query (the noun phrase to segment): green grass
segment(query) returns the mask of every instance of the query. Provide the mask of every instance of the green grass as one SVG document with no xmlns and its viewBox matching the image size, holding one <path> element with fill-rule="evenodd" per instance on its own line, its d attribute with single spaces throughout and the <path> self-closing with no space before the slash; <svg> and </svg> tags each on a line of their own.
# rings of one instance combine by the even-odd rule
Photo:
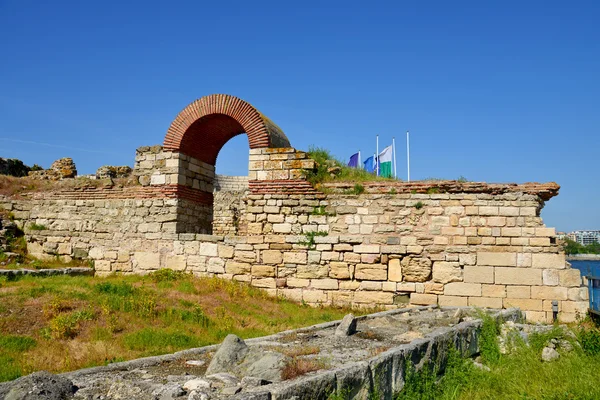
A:
<svg viewBox="0 0 600 400">
<path fill-rule="evenodd" d="M 353 168 L 348 166 L 343 162 L 334 157 L 327 149 L 310 146 L 308 152 L 308 156 L 317 162 L 315 170 L 305 170 L 306 179 L 316 187 L 325 182 L 336 181 L 343 181 L 356 182 L 357 184 L 349 194 L 360 194 L 365 190 L 359 182 L 378 181 L 386 180 L 389 181 L 397 180 L 393 178 L 386 178 L 372 174 L 360 168 Z M 333 177 L 329 171 L 332 167 L 337 170 Z"/>
<path fill-rule="evenodd" d="M 60 372 L 152 355 L 168 353 L 192 347 L 218 343 L 230 332 L 245 338 L 266 335 L 285 330 L 342 318 L 350 310 L 334 308 L 314 308 L 267 296 L 266 292 L 241 283 L 211 278 L 198 278 L 186 273 L 171 271 L 161 271 L 147 276 L 118 276 L 100 277 L 78 276 L 53 276 L 45 278 L 26 276 L 11 280 L 0 277 L 0 381 L 10 380 L 37 370 Z"/>
<path fill-rule="evenodd" d="M 470 360 L 461 358 L 456 350 L 449 352 L 445 373 L 440 377 L 436 365 L 426 365 L 418 372 L 408 365 L 404 390 L 395 396 L 395 400 L 431 400 L 435 399 L 446 400 L 521 399 L 600 399 L 600 356 L 597 351 L 600 332 L 597 327 L 580 326 L 579 341 L 584 334 L 588 340 L 587 344 L 583 342 L 581 348 L 575 345 L 573 352 L 560 351 L 562 356 L 554 362 L 541 362 L 541 351 L 551 338 L 571 339 L 558 327 L 549 332 L 530 335 L 530 346 L 526 346 L 522 341 L 517 343 L 509 355 L 500 354 L 496 341 L 491 339 L 497 333 L 498 325 L 489 319 L 485 321 L 481 336 L 482 358 L 487 361 L 488 371 L 476 368 Z"/>
</svg>

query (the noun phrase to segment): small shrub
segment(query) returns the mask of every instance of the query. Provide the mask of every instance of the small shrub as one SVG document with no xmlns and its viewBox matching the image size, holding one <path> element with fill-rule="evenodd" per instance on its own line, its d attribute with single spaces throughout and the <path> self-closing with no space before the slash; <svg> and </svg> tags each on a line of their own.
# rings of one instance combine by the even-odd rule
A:
<svg viewBox="0 0 600 400">
<path fill-rule="evenodd" d="M 427 194 L 436 194 L 440 193 L 440 189 L 437 187 L 431 187 L 427 189 Z"/>
<path fill-rule="evenodd" d="M 499 322 L 494 318 L 482 312 L 481 316 L 483 320 L 483 324 L 482 326 L 479 340 L 481 356 L 484 362 L 489 364 L 498 362 L 501 356 L 498 341 L 498 336 L 500 332 Z"/>
<path fill-rule="evenodd" d="M 365 192 L 364 186 L 358 183 L 357 182 L 354 186 L 353 190 L 353 194 L 359 195 Z"/>
<path fill-rule="evenodd" d="M 311 215 L 319 215 L 330 216 L 334 216 L 334 214 L 328 213 L 325 206 L 317 206 L 319 207 L 315 207 L 311 213 Z"/>
<path fill-rule="evenodd" d="M 189 277 L 189 275 L 182 271 L 176 271 L 167 268 L 163 268 L 153 272 L 148 275 L 155 283 L 162 282 L 169 281 L 167 282 L 177 281 Z"/>
<path fill-rule="evenodd" d="M 462 175 L 457 178 L 457 182 L 461 183 L 465 183 L 468 182 L 467 178 L 463 177 L 465 176 L 462 176 Z"/>
<path fill-rule="evenodd" d="M 577 336 L 580 343 L 583 351 L 587 354 L 591 356 L 596 356 L 600 354 L 600 331 L 595 328 L 586 328 L 582 327 L 579 331 Z"/>
<path fill-rule="evenodd" d="M 288 361 L 282 370 L 281 375 L 282 380 L 286 380 L 293 379 L 299 376 L 301 376 L 310 372 L 317 371 L 328 367 L 324 361 L 316 359 L 294 358 Z"/>
<path fill-rule="evenodd" d="M 33 231 L 41 231 L 49 229 L 45 226 L 46 225 L 34 223 L 30 225 L 29 224 L 29 229 Z"/>
<path fill-rule="evenodd" d="M 298 244 L 307 246 L 309 250 L 315 247 L 315 237 L 319 236 L 324 237 L 324 236 L 328 236 L 328 232 L 318 231 L 312 231 L 314 232 L 309 232 L 305 233 L 306 240 L 304 241 L 299 242 Z"/>
<path fill-rule="evenodd" d="M 388 193 L 388 194 L 393 195 L 397 194 L 397 190 L 395 188 L 391 188 Z"/>
<path fill-rule="evenodd" d="M 413 206 L 418 210 L 422 209 L 424 205 L 423 202 L 419 201 Z"/>
<path fill-rule="evenodd" d="M 66 313 L 60 314 L 51 320 L 49 324 L 50 334 L 54 339 L 73 339 L 79 332 L 81 321 L 92 320 L 95 316 L 93 312 L 86 310 L 81 310 L 70 313 Z"/>
</svg>

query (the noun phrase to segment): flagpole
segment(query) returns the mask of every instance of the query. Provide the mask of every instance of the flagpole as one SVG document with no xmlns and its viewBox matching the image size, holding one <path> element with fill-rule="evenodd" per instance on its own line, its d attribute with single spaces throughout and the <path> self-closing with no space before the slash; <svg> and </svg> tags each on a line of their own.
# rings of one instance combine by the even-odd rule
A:
<svg viewBox="0 0 600 400">
<path fill-rule="evenodd" d="M 379 144 L 378 138 L 378 134 L 376 137 L 376 150 L 377 158 L 375 159 L 376 163 L 376 176 L 379 176 L 379 161 L 378 159 L 379 155 L 379 151 L 378 142 Z"/>
<path fill-rule="evenodd" d="M 409 131 L 406 132 L 407 138 L 407 170 L 408 174 L 407 177 L 408 177 L 407 181 L 410 182 L 410 155 L 409 136 Z"/>
<path fill-rule="evenodd" d="M 393 155 L 394 173 L 394 177 L 396 180 L 397 176 L 396 159 L 396 150 L 395 141 L 395 137 L 393 137 L 393 149 L 392 147 Z"/>
<path fill-rule="evenodd" d="M 361 161 L 361 154 L 359 149 L 358 154 L 358 168 L 362 169 L 363 167 Z"/>
</svg>

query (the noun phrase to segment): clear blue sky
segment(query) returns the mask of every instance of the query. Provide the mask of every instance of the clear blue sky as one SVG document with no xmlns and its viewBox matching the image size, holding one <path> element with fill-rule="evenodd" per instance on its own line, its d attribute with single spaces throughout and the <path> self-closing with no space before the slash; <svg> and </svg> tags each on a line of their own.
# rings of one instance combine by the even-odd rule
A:
<svg viewBox="0 0 600 400">
<path fill-rule="evenodd" d="M 415 180 L 430 177 L 495 182 L 557 181 L 562 187 L 559 196 L 548 202 L 542 214 L 546 224 L 562 230 L 600 229 L 598 162 L 600 146 L 600 3 L 596 1 L 301 1 L 226 1 L 65 1 L 0 0 L 0 157 L 18 158 L 47 167 L 57 158 L 71 156 L 82 173 L 92 173 L 102 165 L 132 165 L 136 147 L 161 143 L 169 124 L 181 109 L 198 97 L 214 93 L 228 93 L 250 102 L 284 129 L 294 147 L 306 150 L 310 144 L 327 148 L 344 160 L 357 150 L 373 154 L 376 134 L 380 135 L 381 148 L 397 136 L 399 175 L 406 177 L 404 131 L 411 130 L 411 175 Z M 231 175 L 247 173 L 247 138 L 240 135 L 225 146 L 217 161 L 217 172 Z"/>
</svg>

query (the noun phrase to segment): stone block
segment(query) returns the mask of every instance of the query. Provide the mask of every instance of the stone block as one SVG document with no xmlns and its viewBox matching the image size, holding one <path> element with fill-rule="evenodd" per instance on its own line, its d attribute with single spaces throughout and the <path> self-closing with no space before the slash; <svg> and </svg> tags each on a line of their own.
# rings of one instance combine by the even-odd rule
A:
<svg viewBox="0 0 600 400">
<path fill-rule="evenodd" d="M 344 262 L 331 262 L 329 265 L 329 275 L 331 278 L 342 279 L 350 279 L 351 275 L 350 274 L 350 270 L 348 264 Z"/>
<path fill-rule="evenodd" d="M 539 237 L 554 237 L 556 236 L 556 232 L 555 228 L 547 228 L 543 227 L 545 228 L 535 228 L 535 235 Z"/>
<path fill-rule="evenodd" d="M 517 267 L 531 267 L 532 263 L 532 254 L 530 253 L 518 253 L 517 256 Z"/>
<path fill-rule="evenodd" d="M 390 259 L 388 265 L 388 280 L 390 281 L 397 282 L 401 282 L 403 278 L 402 274 L 402 270 L 401 266 L 400 259 Z"/>
<path fill-rule="evenodd" d="M 516 266 L 517 260 L 517 254 L 510 252 L 488 252 L 479 251 L 477 254 L 477 265 L 484 266 L 502 266 L 500 267 Z"/>
<path fill-rule="evenodd" d="M 291 233 L 292 231 L 292 225 L 289 223 L 284 223 L 280 224 L 273 224 L 273 232 L 276 233 Z"/>
<path fill-rule="evenodd" d="M 506 297 L 503 301 L 504 308 L 517 307 L 524 311 L 542 311 L 543 309 L 542 304 L 542 300 L 538 299 L 521 299 Z"/>
<path fill-rule="evenodd" d="M 107 275 L 111 270 L 111 262 L 107 260 L 95 260 L 94 263 L 94 268 L 97 273 L 101 275 Z"/>
<path fill-rule="evenodd" d="M 542 285 L 542 270 L 538 269 L 502 267 L 495 267 L 495 284 L 518 285 Z"/>
<path fill-rule="evenodd" d="M 287 288 L 283 289 L 277 289 L 277 295 L 283 296 L 283 297 L 296 302 L 302 302 L 303 298 L 302 295 L 303 289 L 296 288 L 292 289 Z"/>
<path fill-rule="evenodd" d="M 382 282 L 378 281 L 364 281 L 360 282 L 359 290 L 376 291 L 381 291 L 382 289 Z"/>
<path fill-rule="evenodd" d="M 365 253 L 372 253 L 376 254 L 380 253 L 380 245 L 355 245 L 353 249 L 354 253 L 360 253 L 358 254 Z"/>
<path fill-rule="evenodd" d="M 225 272 L 225 261 L 219 258 L 212 258 L 208 260 L 207 267 L 207 271 L 211 273 L 220 274 L 224 274 Z"/>
<path fill-rule="evenodd" d="M 307 252 L 303 251 L 293 251 L 291 252 L 284 252 L 283 255 L 283 262 L 285 263 L 296 264 L 307 264 Z"/>
<path fill-rule="evenodd" d="M 483 284 L 482 287 L 482 296 L 485 297 L 492 297 L 503 298 L 507 296 L 506 288 L 507 287 L 503 285 L 487 284 Z"/>
<path fill-rule="evenodd" d="M 459 282 L 463 280 L 462 271 L 458 262 L 437 261 L 433 263 L 432 273 L 433 281 L 441 283 Z"/>
<path fill-rule="evenodd" d="M 354 293 L 353 303 L 361 303 L 374 306 L 380 304 L 393 304 L 393 300 L 394 294 L 389 292 L 363 291 L 358 291 Z"/>
<path fill-rule="evenodd" d="M 387 280 L 387 266 L 382 264 L 357 264 L 355 272 L 355 279 L 366 280 L 380 281 Z"/>
<path fill-rule="evenodd" d="M 327 301 L 327 293 L 322 290 L 304 290 L 302 294 L 303 296 L 303 301 L 307 303 L 326 303 Z"/>
<path fill-rule="evenodd" d="M 250 263 L 233 261 L 232 260 L 228 260 L 225 265 L 225 272 L 228 274 L 236 275 L 245 274 L 250 274 L 251 272 L 252 267 Z"/>
<path fill-rule="evenodd" d="M 283 255 L 281 251 L 277 250 L 263 250 L 262 253 L 262 262 L 266 264 L 279 264 L 283 262 Z"/>
<path fill-rule="evenodd" d="M 588 311 L 589 303 L 585 301 L 578 301 L 580 302 L 572 301 L 562 301 L 562 312 L 567 313 L 573 313 L 578 314 L 581 316 L 585 316 Z"/>
<path fill-rule="evenodd" d="M 160 268 L 160 258 L 158 253 L 146 252 L 135 252 L 133 257 L 135 262 L 136 269 L 149 270 L 155 270 Z"/>
<path fill-rule="evenodd" d="M 410 303 L 416 305 L 433 305 L 438 304 L 438 295 L 432 294 L 411 293 L 410 298 Z"/>
<path fill-rule="evenodd" d="M 552 286 L 531 286 L 531 299 L 554 300 L 568 300 L 568 290 L 566 287 Z"/>
<path fill-rule="evenodd" d="M 338 288 L 338 281 L 335 279 L 331 279 L 325 278 L 327 279 L 311 279 L 310 287 L 315 288 L 313 289 L 330 290 L 337 290 Z"/>
<path fill-rule="evenodd" d="M 559 277 L 560 285 L 566 287 L 578 287 L 582 286 L 582 279 L 579 270 L 574 268 L 570 268 L 559 271 Z"/>
<path fill-rule="evenodd" d="M 444 290 L 444 295 L 457 296 L 481 296 L 482 291 L 481 284 L 477 283 L 452 282 L 445 285 Z"/>
<path fill-rule="evenodd" d="M 468 305 L 472 307 L 488 308 L 501 309 L 503 308 L 503 298 L 485 297 L 468 297 Z"/>
<path fill-rule="evenodd" d="M 186 269 L 187 265 L 187 261 L 185 256 L 183 255 L 174 255 L 172 256 L 167 256 L 166 259 L 166 268 L 178 271 L 183 271 Z"/>
<path fill-rule="evenodd" d="M 507 296 L 505 297 L 512 298 L 523 299 L 527 299 L 531 298 L 531 286 L 506 286 Z"/>
<path fill-rule="evenodd" d="M 296 277 L 301 278 L 308 278 L 313 279 L 324 278 L 328 277 L 328 267 L 325 265 L 311 264 L 309 265 L 297 265 L 296 270 Z"/>
<path fill-rule="evenodd" d="M 277 287 L 276 285 L 276 281 L 273 277 L 269 277 L 267 278 L 253 278 L 251 281 L 251 285 L 255 287 L 271 289 L 275 289 Z"/>
<path fill-rule="evenodd" d="M 234 252 L 234 248 L 235 247 L 226 245 L 220 244 L 218 244 L 218 256 L 222 258 L 233 258 Z"/>
<path fill-rule="evenodd" d="M 252 265 L 251 270 L 252 276 L 257 277 L 275 277 L 276 275 L 276 268 L 275 266 L 265 265 Z"/>
<path fill-rule="evenodd" d="M 464 282 L 471 283 L 494 283 L 494 267 L 476 266 L 464 266 Z"/>
<path fill-rule="evenodd" d="M 311 284 L 309 279 L 303 279 L 295 278 L 289 277 L 291 278 L 287 278 L 287 282 L 286 283 L 288 287 L 297 287 L 295 288 L 302 287 L 307 287 Z"/>
<path fill-rule="evenodd" d="M 440 295 L 439 294 L 438 299 L 439 306 L 458 307 L 464 307 L 468 306 L 468 297 L 458 296 L 452 296 Z"/>
<path fill-rule="evenodd" d="M 557 269 L 566 269 L 566 263 L 565 254 L 563 253 L 556 254 L 552 253 L 533 253 L 532 256 L 532 268 Z"/>
<path fill-rule="evenodd" d="M 212 257 L 216 257 L 219 255 L 218 250 L 218 245 L 215 243 L 206 243 L 204 242 L 200 244 L 200 246 L 199 255 L 204 256 Z"/>
<path fill-rule="evenodd" d="M 544 269 L 546 270 L 542 270 L 542 279 L 543 285 L 548 286 L 557 286 L 559 283 L 559 270 L 553 269 Z"/>
</svg>

